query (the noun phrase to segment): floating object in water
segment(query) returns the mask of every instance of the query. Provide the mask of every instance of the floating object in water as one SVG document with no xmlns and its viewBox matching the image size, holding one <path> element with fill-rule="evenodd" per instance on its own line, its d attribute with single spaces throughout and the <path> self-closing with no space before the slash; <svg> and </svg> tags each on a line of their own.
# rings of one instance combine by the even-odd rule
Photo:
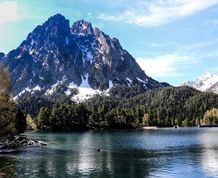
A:
<svg viewBox="0 0 218 178">
<path fill-rule="evenodd" d="M 97 152 L 100 152 L 101 151 L 99 147 L 97 150 Z"/>
</svg>

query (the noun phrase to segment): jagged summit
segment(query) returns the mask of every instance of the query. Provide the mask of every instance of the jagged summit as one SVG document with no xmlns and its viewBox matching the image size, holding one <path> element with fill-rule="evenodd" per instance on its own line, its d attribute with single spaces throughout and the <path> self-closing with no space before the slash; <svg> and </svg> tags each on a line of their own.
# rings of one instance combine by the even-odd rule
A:
<svg viewBox="0 0 218 178">
<path fill-rule="evenodd" d="M 72 26 L 71 31 L 73 34 L 78 35 L 93 35 L 94 33 L 94 29 L 93 31 L 92 25 L 91 23 L 84 20 L 82 20 L 75 22 Z"/>
<path fill-rule="evenodd" d="M 28 41 L 32 43 L 36 42 L 37 43 L 39 43 L 39 45 L 43 45 L 42 43 L 48 44 L 50 43 L 54 43 L 58 45 L 63 45 L 63 43 L 67 37 L 68 39 L 71 34 L 70 29 L 69 20 L 65 19 L 65 17 L 59 14 L 56 15 L 51 17 L 46 21 L 46 22 L 41 25 L 37 26 L 33 31 L 33 32 L 28 35 L 27 40 Z M 34 44 L 30 44 L 32 45 Z"/>
<path fill-rule="evenodd" d="M 55 14 L 57 15 L 52 16 L 49 18 L 48 19 L 48 20 L 43 23 L 42 26 L 52 27 L 53 26 L 57 26 L 62 27 L 60 26 L 64 27 L 68 26 L 69 28 L 69 20 L 64 17 L 64 16 L 60 14 Z"/>
<path fill-rule="evenodd" d="M 89 87 L 95 90 L 105 90 L 117 84 L 132 85 L 137 84 L 142 85 L 150 89 L 166 86 L 147 76 L 134 59 L 125 49 L 123 49 L 118 39 L 112 38 L 97 28 L 93 28 L 91 23 L 82 20 L 75 22 L 70 28 L 69 21 L 65 17 L 60 14 L 56 14 L 48 19 L 45 23 L 36 27 L 21 44 L 17 49 L 11 51 L 3 57 L 3 62 L 5 66 L 9 68 L 13 85 L 13 94 L 17 95 L 25 91 L 45 90 L 47 94 L 51 93 L 54 87 L 61 84 L 64 91 L 69 95 L 69 89 L 75 87 Z"/>
<path fill-rule="evenodd" d="M 58 13 L 54 15 L 49 18 L 48 19 L 47 21 L 53 20 L 56 21 L 61 20 L 65 20 L 70 21 L 66 19 L 65 16 L 61 15 L 63 14 Z"/>
</svg>

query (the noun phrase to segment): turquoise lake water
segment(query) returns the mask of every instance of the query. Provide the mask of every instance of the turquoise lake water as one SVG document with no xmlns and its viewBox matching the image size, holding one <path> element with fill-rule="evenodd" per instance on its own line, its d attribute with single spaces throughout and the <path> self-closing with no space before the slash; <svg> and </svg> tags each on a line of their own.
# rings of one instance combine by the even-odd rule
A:
<svg viewBox="0 0 218 178">
<path fill-rule="evenodd" d="M 27 147 L 21 153 L 6 155 L 0 155 L 0 177 L 3 175 L 8 177 L 29 178 L 41 178 L 54 177 L 58 178 L 73 177 L 90 177 L 97 178 L 112 177 L 123 178 L 134 177 L 138 178 L 143 177 L 165 177 L 169 178 L 182 177 L 218 177 L 218 128 L 182 128 L 178 129 L 137 130 L 131 131 L 112 131 L 92 132 L 94 131 L 82 132 L 54 133 L 34 133 L 28 132 L 24 134 L 29 138 L 42 140 L 48 142 L 48 146 L 42 147 Z M 97 152 L 98 147 L 101 151 Z"/>
</svg>

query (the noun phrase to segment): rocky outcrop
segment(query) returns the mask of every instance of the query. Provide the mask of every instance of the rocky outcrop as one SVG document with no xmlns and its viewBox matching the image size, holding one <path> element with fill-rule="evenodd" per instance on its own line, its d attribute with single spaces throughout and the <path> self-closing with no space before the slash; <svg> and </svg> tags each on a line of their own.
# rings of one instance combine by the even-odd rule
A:
<svg viewBox="0 0 218 178">
<path fill-rule="evenodd" d="M 37 146 L 46 146 L 47 144 L 46 142 L 34 140 L 27 139 L 26 137 L 22 136 L 6 136 L 8 137 L 1 138 L 0 141 L 0 154 L 7 153 L 17 152 L 21 151 L 22 146 L 23 147 L 32 145 Z"/>
<path fill-rule="evenodd" d="M 147 76 L 134 59 L 125 49 L 123 49 L 118 39 L 110 37 L 97 28 L 93 28 L 91 23 L 82 20 L 74 23 L 72 27 L 69 26 L 69 21 L 63 16 L 59 14 L 51 17 L 43 24 L 36 27 L 21 44 L 17 49 L 13 50 L 3 57 L 3 62 L 5 66 L 9 68 L 13 85 L 13 95 L 16 95 L 24 91 L 30 91 L 32 92 L 43 89 L 47 91 L 52 88 L 55 84 L 60 83 L 66 87 L 70 85 L 73 86 L 82 86 L 89 87 L 93 89 L 105 90 L 116 84 L 120 84 L 131 85 L 138 84 L 150 89 L 164 87 L 165 85 Z"/>
</svg>

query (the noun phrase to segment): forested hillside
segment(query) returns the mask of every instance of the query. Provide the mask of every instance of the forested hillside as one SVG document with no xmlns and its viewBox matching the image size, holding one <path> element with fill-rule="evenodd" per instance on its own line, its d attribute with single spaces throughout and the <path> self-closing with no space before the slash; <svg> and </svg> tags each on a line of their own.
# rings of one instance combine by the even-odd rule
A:
<svg viewBox="0 0 218 178">
<path fill-rule="evenodd" d="M 214 108 L 218 108 L 218 95 L 211 93 L 207 93 L 201 92 L 189 87 L 170 87 L 153 90 L 147 90 L 147 91 L 139 86 L 133 86 L 128 89 L 126 86 L 118 85 L 110 89 L 110 96 L 101 95 L 97 95 L 92 98 L 79 103 L 75 103 L 65 96 L 59 100 L 57 96 L 53 98 L 48 96 L 39 97 L 29 95 L 27 99 L 23 98 L 19 101 L 21 109 L 25 112 L 30 114 L 37 125 L 39 129 L 64 130 L 69 130 L 91 128 L 136 128 L 144 125 L 165 127 L 168 126 L 196 126 L 205 123 L 204 114 Z"/>
</svg>

